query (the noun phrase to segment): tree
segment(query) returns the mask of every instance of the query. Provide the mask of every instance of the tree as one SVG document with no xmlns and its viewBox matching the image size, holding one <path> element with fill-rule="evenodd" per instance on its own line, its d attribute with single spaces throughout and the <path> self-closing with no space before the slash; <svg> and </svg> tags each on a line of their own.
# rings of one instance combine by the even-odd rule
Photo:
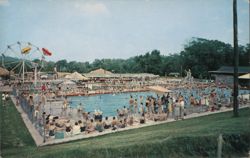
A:
<svg viewBox="0 0 250 158">
<path fill-rule="evenodd" d="M 43 71 L 49 72 L 47 71 L 53 71 L 55 66 L 55 62 L 49 61 L 50 62 L 46 62 L 44 63 L 44 67 Z"/>
<path fill-rule="evenodd" d="M 169 54 L 171 55 L 162 57 L 162 72 L 166 75 L 167 75 L 172 72 L 176 72 L 182 74 L 182 66 L 183 64 L 181 58 L 179 54 Z"/>
<path fill-rule="evenodd" d="M 185 69 L 191 69 L 193 75 L 197 78 L 201 76 L 207 78 L 209 74 L 208 75 L 208 71 L 218 69 L 220 66 L 225 65 L 231 65 L 232 61 L 232 60 L 228 58 L 231 57 L 232 52 L 232 48 L 230 44 L 227 44 L 217 40 L 210 40 L 199 38 L 194 38 L 186 45 L 185 45 L 184 49 L 185 50 L 180 53 L 183 63 L 184 70 Z"/>
<path fill-rule="evenodd" d="M 234 57 L 233 56 L 233 47 L 229 44 L 216 40 L 211 40 L 200 38 L 191 38 L 190 41 L 185 44 L 184 49 L 180 53 L 170 54 L 165 56 L 161 54 L 159 50 L 153 50 L 149 52 L 126 59 L 95 59 L 92 63 L 86 62 L 81 62 L 71 61 L 67 64 L 67 60 L 60 60 L 56 62 L 47 62 L 44 65 L 44 71 L 53 71 L 54 66 L 57 66 L 58 71 L 74 72 L 75 71 L 82 73 L 86 73 L 92 70 L 101 68 L 117 73 L 151 73 L 163 76 L 172 72 L 178 72 L 183 75 L 184 70 L 191 69 L 192 75 L 196 78 L 208 78 L 209 76 L 208 71 L 217 69 L 222 66 L 233 66 Z M 239 46 L 239 65 L 245 66 L 249 66 L 250 56 L 250 43 L 245 46 Z M 37 59 L 35 62 L 39 62 Z"/>
<path fill-rule="evenodd" d="M 67 72 L 67 60 L 63 59 L 65 60 L 60 60 L 56 62 L 57 70 L 62 71 L 60 72 L 65 71 Z"/>
</svg>

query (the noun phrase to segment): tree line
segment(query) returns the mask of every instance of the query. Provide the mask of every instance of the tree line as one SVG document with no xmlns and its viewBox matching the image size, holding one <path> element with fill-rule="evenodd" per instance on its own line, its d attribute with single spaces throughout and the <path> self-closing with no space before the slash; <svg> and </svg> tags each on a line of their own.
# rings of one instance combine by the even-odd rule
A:
<svg viewBox="0 0 250 158">
<path fill-rule="evenodd" d="M 61 72 L 72 72 L 76 71 L 80 73 L 86 73 L 96 69 L 101 68 L 108 70 L 115 73 L 151 73 L 163 76 L 167 75 L 172 72 L 178 73 L 182 76 L 185 75 L 184 72 L 189 69 L 192 71 L 192 75 L 196 78 L 208 78 L 209 76 L 208 71 L 213 70 L 217 70 L 221 66 L 233 66 L 234 58 L 233 51 L 233 47 L 229 44 L 216 40 L 211 40 L 200 38 L 192 38 L 188 43 L 184 45 L 184 49 L 178 53 L 167 55 L 163 55 L 157 50 L 153 50 L 142 55 L 135 56 L 127 59 L 95 59 L 92 63 L 88 62 L 81 62 L 62 60 L 56 61 L 58 62 L 49 61 L 44 64 L 44 71 L 53 71 L 54 67 L 57 67 L 57 70 Z M 250 44 L 246 44 L 245 46 L 239 46 L 239 66 L 249 66 L 250 58 Z"/>
</svg>

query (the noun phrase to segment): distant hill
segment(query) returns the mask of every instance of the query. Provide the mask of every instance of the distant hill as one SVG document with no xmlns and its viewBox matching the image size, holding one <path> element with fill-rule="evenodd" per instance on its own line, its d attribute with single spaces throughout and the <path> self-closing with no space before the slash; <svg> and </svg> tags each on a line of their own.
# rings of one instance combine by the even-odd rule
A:
<svg viewBox="0 0 250 158">
<path fill-rule="evenodd" d="M 20 60 L 19 58 L 15 58 L 13 57 L 1 55 L 0 57 L 1 63 L 2 65 L 2 61 L 4 58 L 4 62 L 9 63 L 7 62 L 12 62 Z"/>
</svg>

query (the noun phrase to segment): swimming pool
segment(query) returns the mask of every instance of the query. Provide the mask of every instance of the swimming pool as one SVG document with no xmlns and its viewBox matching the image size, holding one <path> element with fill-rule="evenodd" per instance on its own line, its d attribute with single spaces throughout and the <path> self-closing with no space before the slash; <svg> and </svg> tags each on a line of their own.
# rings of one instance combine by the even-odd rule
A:
<svg viewBox="0 0 250 158">
<path fill-rule="evenodd" d="M 128 107 L 130 95 L 132 95 L 134 99 L 137 99 L 139 104 L 139 97 L 143 95 L 144 104 L 145 106 L 145 101 L 147 96 L 151 96 L 155 97 L 158 95 L 154 92 L 133 92 L 131 93 L 127 93 L 109 94 L 105 94 L 90 96 L 79 96 L 69 97 L 71 107 L 76 108 L 80 103 L 84 106 L 85 111 L 92 112 L 96 109 L 98 109 L 102 111 L 105 117 L 106 116 L 115 116 L 116 114 L 116 109 L 120 109 L 124 106 Z M 174 91 L 176 94 L 181 93 L 184 97 L 185 102 L 185 106 L 190 106 L 188 105 L 189 101 L 189 98 L 191 94 L 196 98 L 200 98 L 198 94 L 201 93 L 197 90 L 190 90 L 184 89 L 186 90 L 178 90 Z M 230 89 L 221 89 L 217 88 L 217 89 L 212 88 L 210 89 L 206 89 L 200 90 L 201 92 L 205 94 L 209 94 L 211 90 L 216 90 L 214 91 L 218 94 L 217 97 L 223 97 L 223 96 L 227 98 L 231 96 L 232 90 Z M 250 92 L 249 90 L 240 90 L 238 95 L 243 94 L 249 94 Z"/>
<path fill-rule="evenodd" d="M 85 111 L 92 112 L 96 109 L 98 109 L 102 111 L 105 117 L 106 116 L 112 116 L 116 115 L 116 109 L 120 109 L 124 106 L 128 107 L 130 95 L 132 95 L 135 100 L 136 98 L 139 102 L 139 97 L 143 95 L 144 103 L 146 99 L 146 96 L 151 96 L 149 95 L 156 97 L 156 93 L 152 92 L 134 92 L 132 93 L 128 93 L 110 94 L 106 94 L 91 96 L 81 96 L 69 97 L 70 102 L 71 102 L 70 106 L 75 107 L 76 107 L 81 103 L 84 105 Z"/>
</svg>

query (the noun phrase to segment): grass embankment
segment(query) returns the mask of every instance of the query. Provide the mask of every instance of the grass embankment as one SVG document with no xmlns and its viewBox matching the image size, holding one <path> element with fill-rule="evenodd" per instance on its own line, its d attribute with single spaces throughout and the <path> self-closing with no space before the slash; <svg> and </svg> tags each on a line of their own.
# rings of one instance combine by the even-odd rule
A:
<svg viewBox="0 0 250 158">
<path fill-rule="evenodd" d="M 181 121 L 142 128 L 125 131 L 93 138 L 86 139 L 63 144 L 56 145 L 37 148 L 34 143 L 19 114 L 10 100 L 6 107 L 0 106 L 1 122 L 1 152 L 3 157 L 72 157 L 128 157 L 207 157 L 205 156 L 215 157 L 217 152 L 217 139 L 219 134 L 222 133 L 224 138 L 223 151 L 223 156 L 246 156 L 250 148 L 250 108 L 240 110 L 240 117 L 236 118 L 232 118 L 232 112 L 228 112 Z"/>
</svg>

